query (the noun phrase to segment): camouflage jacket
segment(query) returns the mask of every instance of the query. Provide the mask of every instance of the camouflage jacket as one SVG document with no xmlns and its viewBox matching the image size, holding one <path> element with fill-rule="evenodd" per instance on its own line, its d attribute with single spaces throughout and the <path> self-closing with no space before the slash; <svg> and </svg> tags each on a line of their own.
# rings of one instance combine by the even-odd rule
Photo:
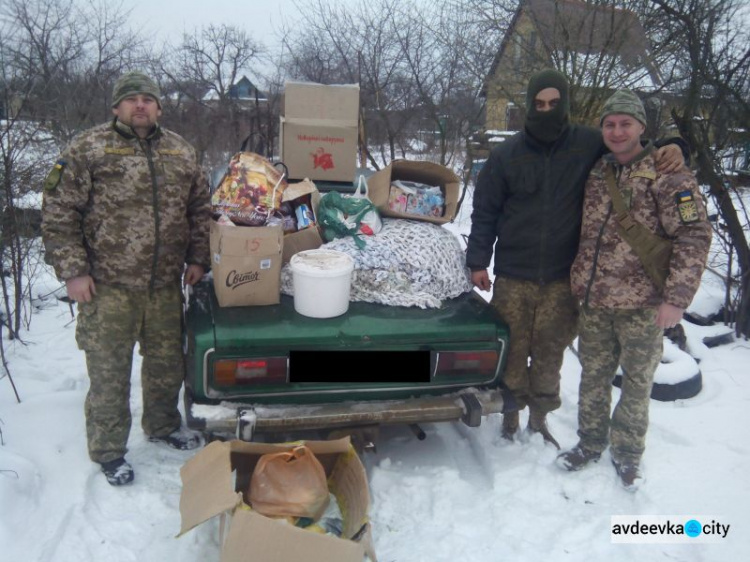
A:
<svg viewBox="0 0 750 562">
<path fill-rule="evenodd" d="M 666 175 L 657 172 L 650 146 L 626 166 L 617 165 L 611 155 L 604 156 L 591 171 L 586 186 L 580 244 L 571 272 L 571 283 L 574 294 L 587 306 L 598 308 L 631 309 L 657 306 L 663 302 L 686 309 L 697 290 L 706 261 L 711 239 L 711 228 L 707 218 L 705 206 L 693 174 L 686 169 Z M 669 275 L 662 295 L 647 275 L 638 257 L 628 244 L 618 233 L 616 215 L 613 209 L 605 178 L 606 166 L 614 166 L 618 186 L 633 218 L 660 236 L 672 239 L 673 247 Z"/>
<path fill-rule="evenodd" d="M 42 229 L 47 263 L 53 265 L 59 280 L 90 274 L 96 282 L 131 288 L 163 288 L 180 280 L 185 263 L 209 267 L 209 242 L 210 202 L 206 177 L 197 162 L 195 151 L 181 136 L 158 127 L 148 139 L 140 140 L 121 124 L 114 122 L 95 127 L 78 135 L 66 148 L 44 184 Z"/>
</svg>

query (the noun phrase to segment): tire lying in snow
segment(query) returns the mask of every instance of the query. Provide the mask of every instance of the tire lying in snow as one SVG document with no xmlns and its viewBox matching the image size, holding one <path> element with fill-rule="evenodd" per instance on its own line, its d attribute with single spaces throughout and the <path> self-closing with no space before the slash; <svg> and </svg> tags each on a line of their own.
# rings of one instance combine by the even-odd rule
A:
<svg viewBox="0 0 750 562">
<path fill-rule="evenodd" d="M 694 397 L 702 390 L 702 376 L 697 361 L 691 356 L 669 340 L 665 338 L 663 356 L 660 364 L 656 371 L 650 398 L 661 401 L 672 401 Z M 622 382 L 622 375 L 619 369 L 613 381 L 614 386 L 621 388 Z"/>
</svg>

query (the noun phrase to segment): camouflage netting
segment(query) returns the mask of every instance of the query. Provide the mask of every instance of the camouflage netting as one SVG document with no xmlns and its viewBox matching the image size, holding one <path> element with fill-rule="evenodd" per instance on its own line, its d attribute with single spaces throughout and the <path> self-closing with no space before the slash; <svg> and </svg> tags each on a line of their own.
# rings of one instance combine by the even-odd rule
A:
<svg viewBox="0 0 750 562">
<path fill-rule="evenodd" d="M 383 219 L 383 228 L 378 234 L 366 237 L 366 248 L 359 250 L 351 237 L 341 238 L 325 244 L 320 248 L 344 252 L 351 256 L 355 263 L 350 300 L 376 303 L 393 306 L 416 306 L 422 308 L 440 308 L 442 300 L 456 297 L 472 289 L 469 270 L 465 265 L 465 256 L 456 237 L 450 231 L 431 223 L 399 219 Z M 281 271 L 281 293 L 293 295 L 293 275 L 288 263 Z"/>
</svg>

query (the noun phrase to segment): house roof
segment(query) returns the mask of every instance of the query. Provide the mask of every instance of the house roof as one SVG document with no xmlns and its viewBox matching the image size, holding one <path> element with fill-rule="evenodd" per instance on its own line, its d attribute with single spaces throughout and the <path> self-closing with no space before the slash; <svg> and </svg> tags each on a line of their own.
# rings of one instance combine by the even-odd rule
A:
<svg viewBox="0 0 750 562">
<path fill-rule="evenodd" d="M 551 47 L 564 45 L 578 52 L 617 52 L 625 62 L 636 65 L 644 63 L 648 38 L 637 16 L 634 12 L 609 6 L 588 4 L 579 0 L 526 0 L 528 10 L 540 33 L 541 39 Z"/>
<path fill-rule="evenodd" d="M 255 101 L 257 92 L 258 101 L 267 101 L 265 93 L 261 92 L 244 74 L 241 78 L 227 88 L 227 94 L 230 99 L 245 101 Z M 215 101 L 220 99 L 217 87 L 208 89 L 201 99 L 204 101 Z"/>
<path fill-rule="evenodd" d="M 519 7 L 515 13 L 491 67 L 488 78 L 494 75 L 515 31 L 522 13 L 526 13 L 535 26 L 538 36 L 549 54 L 566 50 L 576 53 L 603 53 L 618 57 L 625 66 L 647 68 L 653 82 L 661 83 L 658 71 L 649 64 L 648 47 L 649 42 L 645 31 L 636 14 L 632 11 L 603 5 L 594 5 L 578 0 L 521 0 Z"/>
</svg>

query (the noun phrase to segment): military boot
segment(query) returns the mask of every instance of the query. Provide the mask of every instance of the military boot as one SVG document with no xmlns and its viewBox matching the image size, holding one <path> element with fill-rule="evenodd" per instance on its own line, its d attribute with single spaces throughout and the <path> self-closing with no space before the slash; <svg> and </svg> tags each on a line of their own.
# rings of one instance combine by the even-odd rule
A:
<svg viewBox="0 0 750 562">
<path fill-rule="evenodd" d="M 531 409 L 528 424 L 528 430 L 532 433 L 539 433 L 543 436 L 544 441 L 553 445 L 560 451 L 560 445 L 550 432 L 547 426 L 546 419 L 546 414 L 537 410 Z"/>
<path fill-rule="evenodd" d="M 134 472 L 132 466 L 123 458 L 119 458 L 114 460 L 100 463 L 102 472 L 103 472 L 109 484 L 113 486 L 119 486 L 129 484 L 134 481 Z"/>
<path fill-rule="evenodd" d="M 598 462 L 601 456 L 600 452 L 590 450 L 585 448 L 579 442 L 574 448 L 559 455 L 556 460 L 556 464 L 561 468 L 568 471 L 576 471 L 580 470 L 592 462 Z"/>
<path fill-rule="evenodd" d="M 203 445 L 203 440 L 198 432 L 182 427 L 165 436 L 149 436 L 148 439 L 150 442 L 163 443 L 174 449 L 181 450 L 190 450 L 195 449 Z"/>
<path fill-rule="evenodd" d="M 519 425 L 519 411 L 514 411 L 503 414 L 503 418 L 501 436 L 506 440 L 513 441 L 515 433 L 518 431 Z"/>
<path fill-rule="evenodd" d="M 613 458 L 612 462 L 620 479 L 620 482 L 623 488 L 628 491 L 635 492 L 643 482 L 644 478 L 640 469 L 638 461 L 631 460 L 619 461 Z"/>
</svg>

